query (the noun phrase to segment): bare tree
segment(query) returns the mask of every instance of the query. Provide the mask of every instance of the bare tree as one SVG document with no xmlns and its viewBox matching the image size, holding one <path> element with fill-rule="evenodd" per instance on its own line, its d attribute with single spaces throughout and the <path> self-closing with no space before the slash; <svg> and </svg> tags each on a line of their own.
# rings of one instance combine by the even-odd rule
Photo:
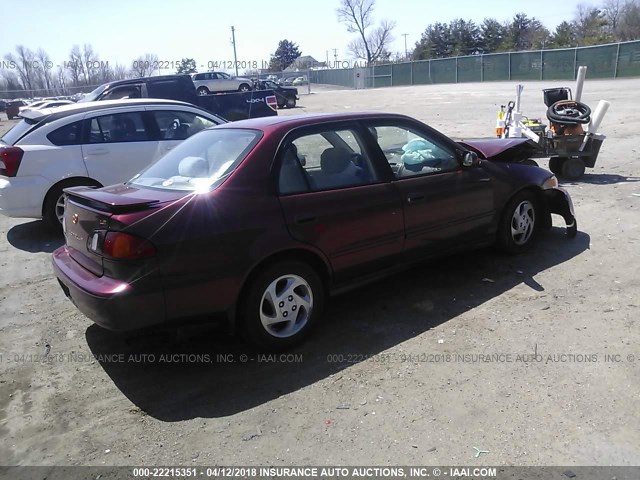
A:
<svg viewBox="0 0 640 480">
<path fill-rule="evenodd" d="M 622 10 L 619 22 L 619 39 L 623 41 L 628 41 L 640 39 L 640 0 L 628 0 L 625 4 Z"/>
<path fill-rule="evenodd" d="M 617 38 L 618 34 L 618 26 L 624 5 L 623 0 L 605 0 L 605 1 L 601 9 L 605 19 L 607 23 L 608 31 L 609 33 Z"/>
<path fill-rule="evenodd" d="M 139 57 L 134 60 L 131 66 L 131 72 L 132 76 L 137 77 L 148 77 L 152 75 L 158 71 L 158 56 L 152 53 L 145 53 L 144 56 Z"/>
<path fill-rule="evenodd" d="M 16 56 L 10 53 L 5 55 L 5 61 L 13 62 L 19 78 L 25 90 L 33 90 L 34 86 L 35 74 L 34 70 L 35 64 L 35 54 L 29 49 L 19 44 L 16 48 Z"/>
<path fill-rule="evenodd" d="M 115 67 L 113 69 L 113 79 L 116 80 L 122 80 L 128 78 L 128 72 L 126 66 L 116 63 Z"/>
<path fill-rule="evenodd" d="M 99 62 L 98 55 L 95 53 L 91 44 L 84 44 L 83 49 L 82 56 L 82 60 L 86 84 L 91 85 L 97 82 L 97 78 L 99 74 Z"/>
<path fill-rule="evenodd" d="M 82 54 L 79 45 L 74 45 L 71 50 L 69 57 L 69 61 L 64 63 L 66 63 L 66 67 L 69 71 L 71 79 L 71 81 L 74 86 L 78 86 L 82 77 L 84 76 L 84 69 L 82 65 Z"/>
<path fill-rule="evenodd" d="M 36 54 L 38 62 L 38 68 L 43 82 L 43 86 L 48 90 L 52 88 L 52 78 L 51 73 L 52 63 L 48 54 L 43 48 L 39 48 Z"/>
<path fill-rule="evenodd" d="M 393 41 L 392 32 L 396 22 L 385 20 L 375 30 L 371 31 L 370 28 L 374 25 L 373 16 L 373 12 L 375 5 L 375 0 L 341 0 L 340 6 L 336 11 L 337 16 L 339 21 L 345 24 L 349 33 L 356 33 L 360 36 L 349 44 L 348 49 L 355 57 L 363 59 L 370 65 L 375 62 L 388 55 L 388 45 Z"/>
<path fill-rule="evenodd" d="M 57 86 L 63 94 L 66 94 L 67 88 L 67 86 L 65 70 L 62 66 L 59 66 L 58 69 L 56 76 L 56 80 Z"/>
<path fill-rule="evenodd" d="M 17 75 L 13 71 L 7 70 L 3 70 L 2 74 L 7 92 L 9 98 L 14 98 L 18 96 L 17 93 L 25 88 L 23 86 Z"/>
</svg>

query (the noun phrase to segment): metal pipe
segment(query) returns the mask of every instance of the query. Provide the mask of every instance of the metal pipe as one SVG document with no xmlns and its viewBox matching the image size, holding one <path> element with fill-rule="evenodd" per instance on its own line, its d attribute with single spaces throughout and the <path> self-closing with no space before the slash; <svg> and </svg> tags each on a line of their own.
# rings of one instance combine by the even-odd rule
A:
<svg viewBox="0 0 640 480">
<path fill-rule="evenodd" d="M 586 76 L 587 66 L 580 66 L 578 69 L 575 94 L 574 99 L 576 102 L 580 102 L 582 94 L 583 86 Z"/>
</svg>

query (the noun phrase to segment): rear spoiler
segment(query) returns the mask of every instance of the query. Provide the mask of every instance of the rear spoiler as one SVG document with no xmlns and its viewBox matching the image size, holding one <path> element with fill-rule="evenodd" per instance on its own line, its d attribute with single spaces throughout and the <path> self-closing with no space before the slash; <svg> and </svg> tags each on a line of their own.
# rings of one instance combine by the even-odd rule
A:
<svg viewBox="0 0 640 480">
<path fill-rule="evenodd" d="M 148 208 L 160 202 L 158 199 L 144 199 L 128 198 L 100 190 L 96 190 L 96 187 L 90 187 L 82 186 L 80 187 L 72 187 L 62 190 L 70 199 L 75 202 L 93 209 L 114 214 L 128 213 Z"/>
</svg>

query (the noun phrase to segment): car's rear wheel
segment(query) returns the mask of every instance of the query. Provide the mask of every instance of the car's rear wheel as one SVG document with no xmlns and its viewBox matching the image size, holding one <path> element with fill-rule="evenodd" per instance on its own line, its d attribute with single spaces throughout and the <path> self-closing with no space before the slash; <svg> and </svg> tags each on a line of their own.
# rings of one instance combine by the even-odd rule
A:
<svg viewBox="0 0 640 480">
<path fill-rule="evenodd" d="M 582 177 L 585 171 L 585 165 L 582 159 L 578 158 L 567 158 L 561 168 L 561 176 L 567 179 L 572 180 L 576 180 Z"/>
<path fill-rule="evenodd" d="M 518 253 L 526 250 L 531 246 L 537 235 L 539 214 L 538 202 L 534 194 L 528 191 L 524 191 L 517 194 L 508 204 L 503 213 L 498 232 L 497 241 L 499 246 L 504 250 L 513 253 Z"/>
<path fill-rule="evenodd" d="M 203 86 L 197 89 L 197 94 L 201 96 L 204 96 L 209 94 L 210 92 L 208 88 Z"/>
<path fill-rule="evenodd" d="M 286 104 L 287 107 L 290 108 L 295 108 L 296 104 L 296 99 L 294 98 L 288 98 Z"/>
<path fill-rule="evenodd" d="M 97 184 L 87 179 L 73 179 L 58 183 L 50 189 L 45 198 L 43 205 L 43 218 L 49 227 L 56 231 L 62 231 L 62 220 L 64 215 L 65 201 L 63 189 L 78 186 L 97 186 Z"/>
<path fill-rule="evenodd" d="M 244 83 L 240 85 L 238 90 L 241 92 L 246 92 L 251 91 L 251 89 L 250 85 Z"/>
<path fill-rule="evenodd" d="M 290 347 L 303 340 L 309 333 L 322 311 L 324 303 L 324 289 L 321 279 L 313 269 L 304 263 L 296 261 L 286 261 L 269 266 L 257 274 L 252 280 L 246 292 L 246 297 L 239 300 L 243 305 L 241 312 L 243 332 L 245 339 L 257 347 L 269 350 L 279 350 Z"/>
</svg>

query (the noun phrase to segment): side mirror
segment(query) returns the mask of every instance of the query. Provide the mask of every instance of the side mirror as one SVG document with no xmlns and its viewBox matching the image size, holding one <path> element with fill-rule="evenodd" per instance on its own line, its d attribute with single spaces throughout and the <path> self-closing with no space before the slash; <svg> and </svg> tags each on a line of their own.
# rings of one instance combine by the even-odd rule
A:
<svg viewBox="0 0 640 480">
<path fill-rule="evenodd" d="M 476 153 L 471 151 L 468 151 L 464 153 L 462 164 L 465 167 L 470 167 L 479 165 L 479 159 Z"/>
</svg>

